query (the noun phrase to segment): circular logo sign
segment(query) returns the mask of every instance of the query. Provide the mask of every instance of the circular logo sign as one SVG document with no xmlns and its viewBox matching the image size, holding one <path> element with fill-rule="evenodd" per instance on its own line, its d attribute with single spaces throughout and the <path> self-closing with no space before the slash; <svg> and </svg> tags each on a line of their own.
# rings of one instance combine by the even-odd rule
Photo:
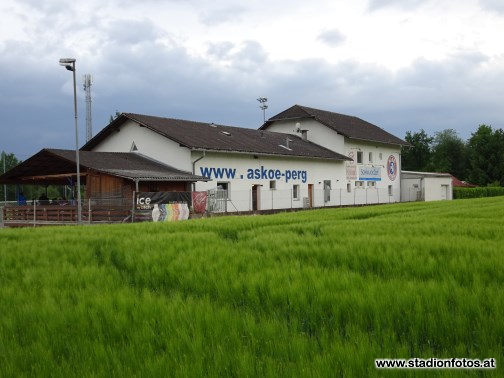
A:
<svg viewBox="0 0 504 378">
<path fill-rule="evenodd" d="M 352 151 L 350 152 L 349 152 L 348 156 L 353 160 L 349 162 L 347 162 L 351 164 L 355 163 L 354 156 L 354 152 Z"/>
<path fill-rule="evenodd" d="M 397 175 L 397 162 L 396 158 L 392 155 L 390 155 L 387 162 L 387 170 L 388 176 L 391 181 L 394 181 Z"/>
</svg>

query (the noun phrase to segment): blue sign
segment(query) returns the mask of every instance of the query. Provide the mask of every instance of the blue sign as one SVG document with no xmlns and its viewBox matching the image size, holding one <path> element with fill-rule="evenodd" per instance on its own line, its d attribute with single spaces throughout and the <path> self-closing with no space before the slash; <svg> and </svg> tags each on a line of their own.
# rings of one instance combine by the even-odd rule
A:
<svg viewBox="0 0 504 378">
<path fill-rule="evenodd" d="M 364 166 L 360 166 L 358 167 L 359 173 L 359 180 L 366 181 L 381 181 L 381 167 Z"/>
</svg>

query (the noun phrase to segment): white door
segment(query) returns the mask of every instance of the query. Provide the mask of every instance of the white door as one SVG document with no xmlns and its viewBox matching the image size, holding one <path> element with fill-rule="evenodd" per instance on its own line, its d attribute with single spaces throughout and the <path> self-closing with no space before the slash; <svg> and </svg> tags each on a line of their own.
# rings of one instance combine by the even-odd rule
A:
<svg viewBox="0 0 504 378">
<path fill-rule="evenodd" d="M 447 200 L 448 198 L 448 185 L 441 185 L 441 200 Z"/>
</svg>

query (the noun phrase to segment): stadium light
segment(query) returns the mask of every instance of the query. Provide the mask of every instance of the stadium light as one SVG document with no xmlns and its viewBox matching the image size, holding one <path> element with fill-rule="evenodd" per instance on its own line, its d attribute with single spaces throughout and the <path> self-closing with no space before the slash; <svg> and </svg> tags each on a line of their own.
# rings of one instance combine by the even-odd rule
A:
<svg viewBox="0 0 504 378">
<path fill-rule="evenodd" d="M 75 75 L 76 67 L 75 68 L 76 58 L 61 58 L 58 63 L 63 66 L 68 70 L 73 72 L 74 99 L 74 108 L 75 130 L 76 154 L 76 164 L 77 186 L 77 204 L 78 224 L 82 224 L 81 199 L 80 173 L 79 143 L 78 142 L 78 122 L 77 107 L 76 84 L 76 73 Z"/>
</svg>

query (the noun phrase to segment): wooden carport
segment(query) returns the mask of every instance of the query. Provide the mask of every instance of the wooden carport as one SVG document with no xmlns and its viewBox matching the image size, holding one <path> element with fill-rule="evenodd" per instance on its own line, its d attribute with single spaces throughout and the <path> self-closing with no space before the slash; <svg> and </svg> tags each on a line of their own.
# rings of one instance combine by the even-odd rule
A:
<svg viewBox="0 0 504 378">
<path fill-rule="evenodd" d="M 207 181 L 207 178 L 179 170 L 135 152 L 124 153 L 108 152 L 79 151 L 81 183 L 85 187 L 83 200 L 92 200 L 98 206 L 92 213 L 90 207 L 82 206 L 83 216 L 88 222 L 104 220 L 97 215 L 104 213 L 106 220 L 115 221 L 123 221 L 131 216 L 133 192 L 144 191 L 154 192 L 159 191 L 179 192 L 190 191 L 190 184 L 197 181 Z M 74 150 L 43 149 L 0 177 L 0 184 L 41 185 L 68 185 L 76 182 L 76 158 Z M 71 204 L 64 206 L 34 204 L 27 206 L 4 207 L 2 216 L 5 225 L 22 225 L 27 222 L 31 224 L 34 218 L 43 219 L 47 223 L 76 223 L 77 208 Z"/>
</svg>

